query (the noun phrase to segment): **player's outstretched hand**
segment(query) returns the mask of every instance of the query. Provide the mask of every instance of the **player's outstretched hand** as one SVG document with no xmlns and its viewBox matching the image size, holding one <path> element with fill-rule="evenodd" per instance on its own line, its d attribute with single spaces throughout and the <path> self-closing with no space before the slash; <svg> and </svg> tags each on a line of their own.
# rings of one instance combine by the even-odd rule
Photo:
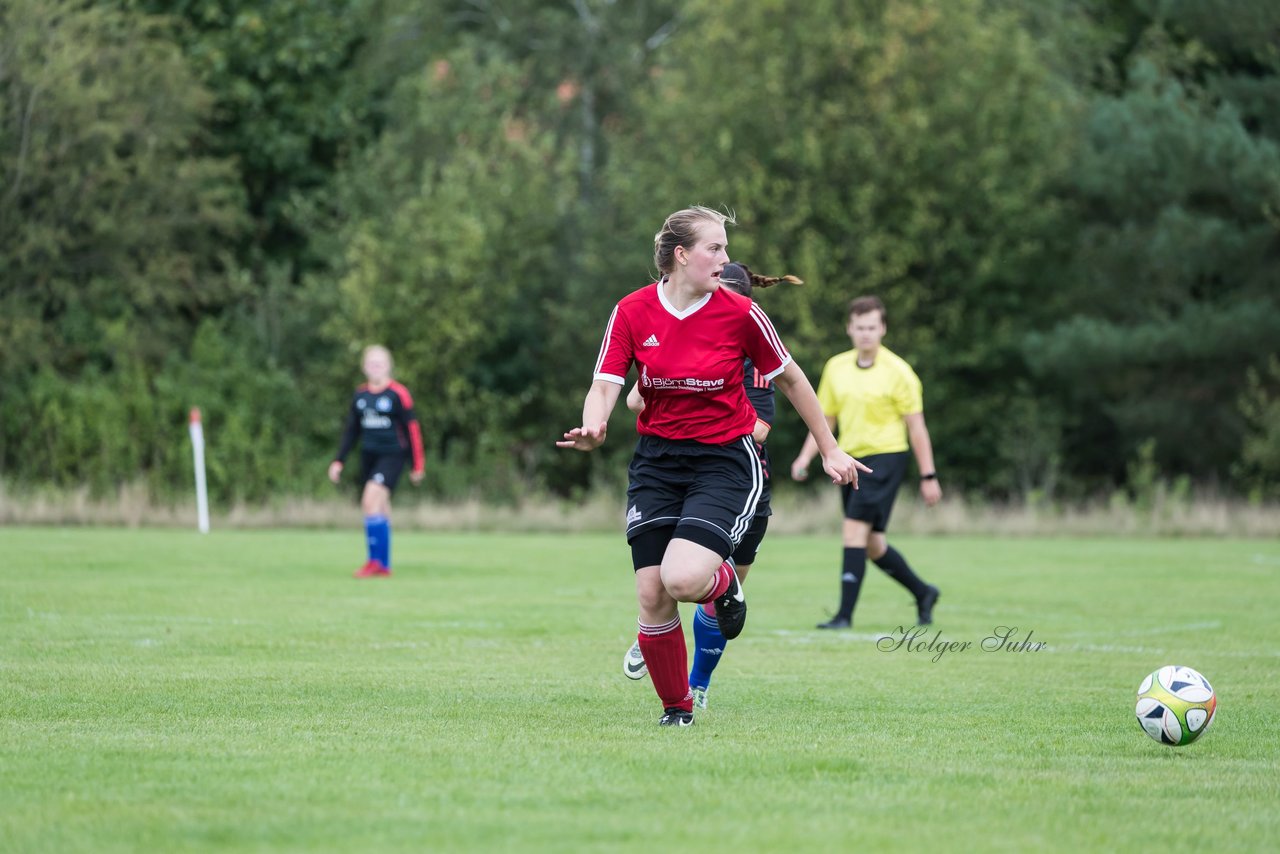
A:
<svg viewBox="0 0 1280 854">
<path fill-rule="evenodd" d="M 602 422 L 593 428 L 585 426 L 574 428 L 564 433 L 564 440 L 556 442 L 557 447 L 568 449 L 574 449 L 582 451 L 590 451 L 600 446 L 606 440 L 607 422 Z"/>
<path fill-rule="evenodd" d="M 425 470 L 420 470 L 410 472 L 410 481 L 412 485 L 416 486 L 421 484 L 425 477 Z"/>
<path fill-rule="evenodd" d="M 335 460 L 330 463 L 328 470 L 328 477 L 333 483 L 337 484 L 339 480 L 344 467 L 343 463 Z"/>
<path fill-rule="evenodd" d="M 833 483 L 843 485 L 852 485 L 854 489 L 858 489 L 858 475 L 859 471 L 870 473 L 872 469 L 843 452 L 837 449 L 822 458 L 824 471 L 832 478 Z"/>
<path fill-rule="evenodd" d="M 808 462 L 801 462 L 800 458 L 796 458 L 791 465 L 790 472 L 792 479 L 796 481 L 806 481 L 809 475 L 808 466 Z"/>
</svg>

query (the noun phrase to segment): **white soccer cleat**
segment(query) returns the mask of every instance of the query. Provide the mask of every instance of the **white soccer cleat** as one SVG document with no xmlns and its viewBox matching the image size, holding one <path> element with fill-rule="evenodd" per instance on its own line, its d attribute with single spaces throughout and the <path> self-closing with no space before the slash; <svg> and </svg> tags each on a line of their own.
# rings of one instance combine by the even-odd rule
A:
<svg viewBox="0 0 1280 854">
<path fill-rule="evenodd" d="M 694 708 L 701 710 L 707 710 L 707 701 L 708 688 L 704 687 L 691 687 Z"/>
<path fill-rule="evenodd" d="M 623 666 L 623 672 L 626 677 L 632 680 L 641 680 L 647 675 L 647 667 L 637 639 L 629 649 L 624 657 Z"/>
</svg>

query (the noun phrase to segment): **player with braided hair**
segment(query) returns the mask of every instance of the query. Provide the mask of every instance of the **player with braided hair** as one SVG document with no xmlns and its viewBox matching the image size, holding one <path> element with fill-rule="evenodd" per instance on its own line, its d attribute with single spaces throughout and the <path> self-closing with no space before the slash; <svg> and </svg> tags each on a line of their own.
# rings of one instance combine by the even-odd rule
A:
<svg viewBox="0 0 1280 854">
<path fill-rule="evenodd" d="M 764 490 L 749 528 L 732 555 L 740 582 L 745 583 L 766 532 L 771 514 L 770 489 L 771 465 L 766 444 L 775 416 L 774 384 L 756 369 L 750 357 L 743 360 L 743 384 L 756 417 L 752 437 L 761 460 L 764 477 Z M 715 616 L 714 604 L 706 603 L 695 608 L 693 629 L 695 648 L 689 682 L 695 708 L 706 709 L 711 676 L 721 660 L 727 641 L 719 629 Z M 780 283 L 803 284 L 803 280 L 793 275 L 773 277 L 756 274 L 744 263 L 728 263 L 720 273 L 720 285 L 750 299 L 754 287 L 767 288 Z M 623 672 L 629 679 L 642 679 L 647 671 L 638 640 L 624 656 Z M 638 382 L 627 396 L 628 407 L 638 413 L 643 409 L 644 403 Z"/>
<path fill-rule="evenodd" d="M 654 238 L 654 261 L 663 278 L 620 299 L 610 316 L 579 426 L 565 432 L 557 447 L 588 452 L 600 446 L 606 438 L 608 416 L 616 404 L 632 364 L 638 365 L 644 406 L 636 422 L 639 438 L 629 469 L 627 537 L 631 547 L 639 612 L 638 641 L 663 710 L 660 726 L 687 726 L 693 723 L 693 696 L 688 685 L 688 654 L 678 610 L 678 602 L 715 603 L 717 625 L 727 640 L 739 636 L 745 623 L 746 603 L 731 557 L 753 521 L 765 481 L 752 436 L 757 418 L 743 387 L 742 359 L 749 356 L 766 379 L 775 381 L 795 407 L 817 442 L 825 472 L 837 483 L 857 485 L 858 470 L 869 470 L 839 449 L 809 381 L 791 357 L 766 314 L 753 301 L 720 286 L 720 274 L 727 262 L 726 215 L 705 207 L 692 207 L 670 214 Z"/>
</svg>

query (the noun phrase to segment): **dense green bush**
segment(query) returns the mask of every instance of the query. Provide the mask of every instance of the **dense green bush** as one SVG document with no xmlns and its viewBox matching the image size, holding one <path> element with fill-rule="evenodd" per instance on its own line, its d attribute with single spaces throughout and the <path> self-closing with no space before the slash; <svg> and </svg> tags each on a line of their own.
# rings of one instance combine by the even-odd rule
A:
<svg viewBox="0 0 1280 854">
<path fill-rule="evenodd" d="M 552 441 L 576 422 L 611 304 L 651 280 L 650 238 L 668 211 L 696 202 L 735 210 L 729 253 L 762 271 L 798 273 L 808 284 L 759 296 L 814 381 L 827 357 L 846 348 L 844 306 L 854 294 L 877 292 L 889 303 L 889 346 L 912 361 L 925 381 L 928 420 L 947 484 L 995 496 L 1076 497 L 1124 485 L 1137 502 L 1165 483 L 1185 491 L 1188 478 L 1258 497 L 1280 493 L 1276 432 L 1280 299 L 1276 213 L 1280 206 L 1280 58 L 1274 45 L 1280 7 L 1265 0 L 820 0 L 802 5 L 752 0 L 478 4 L 441 0 L 328 0 L 316 2 L 0 1 L 0 478 L 15 484 L 84 485 L 101 494 L 141 479 L 158 498 L 185 491 L 191 475 L 186 412 L 201 406 L 209 435 L 209 484 L 219 503 L 330 491 L 324 476 L 367 343 L 388 344 L 417 402 L 428 449 L 427 495 L 512 500 L 536 490 L 574 496 L 620 481 L 634 430 L 619 411 L 605 449 L 589 456 L 556 451 Z M 781 466 L 799 445 L 803 427 L 784 405 L 773 443 Z"/>
</svg>

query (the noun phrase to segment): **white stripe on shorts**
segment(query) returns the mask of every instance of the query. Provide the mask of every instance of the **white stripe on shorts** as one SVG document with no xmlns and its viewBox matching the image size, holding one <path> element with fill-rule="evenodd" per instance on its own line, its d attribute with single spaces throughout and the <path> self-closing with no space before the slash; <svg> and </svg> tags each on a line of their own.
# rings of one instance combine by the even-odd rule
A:
<svg viewBox="0 0 1280 854">
<path fill-rule="evenodd" d="M 677 516 L 661 516 L 637 522 L 633 525 L 628 525 L 626 532 L 628 536 L 641 529 L 650 525 L 662 522 L 669 522 L 674 519 L 677 525 L 681 517 Z"/>
<path fill-rule="evenodd" d="M 753 519 L 760 499 L 763 492 L 763 472 L 761 462 L 753 441 L 750 436 L 743 436 L 741 440 L 742 445 L 751 458 L 752 484 L 746 506 L 741 514 L 736 518 L 730 533 L 732 543 L 735 547 L 748 530 Z"/>
</svg>

